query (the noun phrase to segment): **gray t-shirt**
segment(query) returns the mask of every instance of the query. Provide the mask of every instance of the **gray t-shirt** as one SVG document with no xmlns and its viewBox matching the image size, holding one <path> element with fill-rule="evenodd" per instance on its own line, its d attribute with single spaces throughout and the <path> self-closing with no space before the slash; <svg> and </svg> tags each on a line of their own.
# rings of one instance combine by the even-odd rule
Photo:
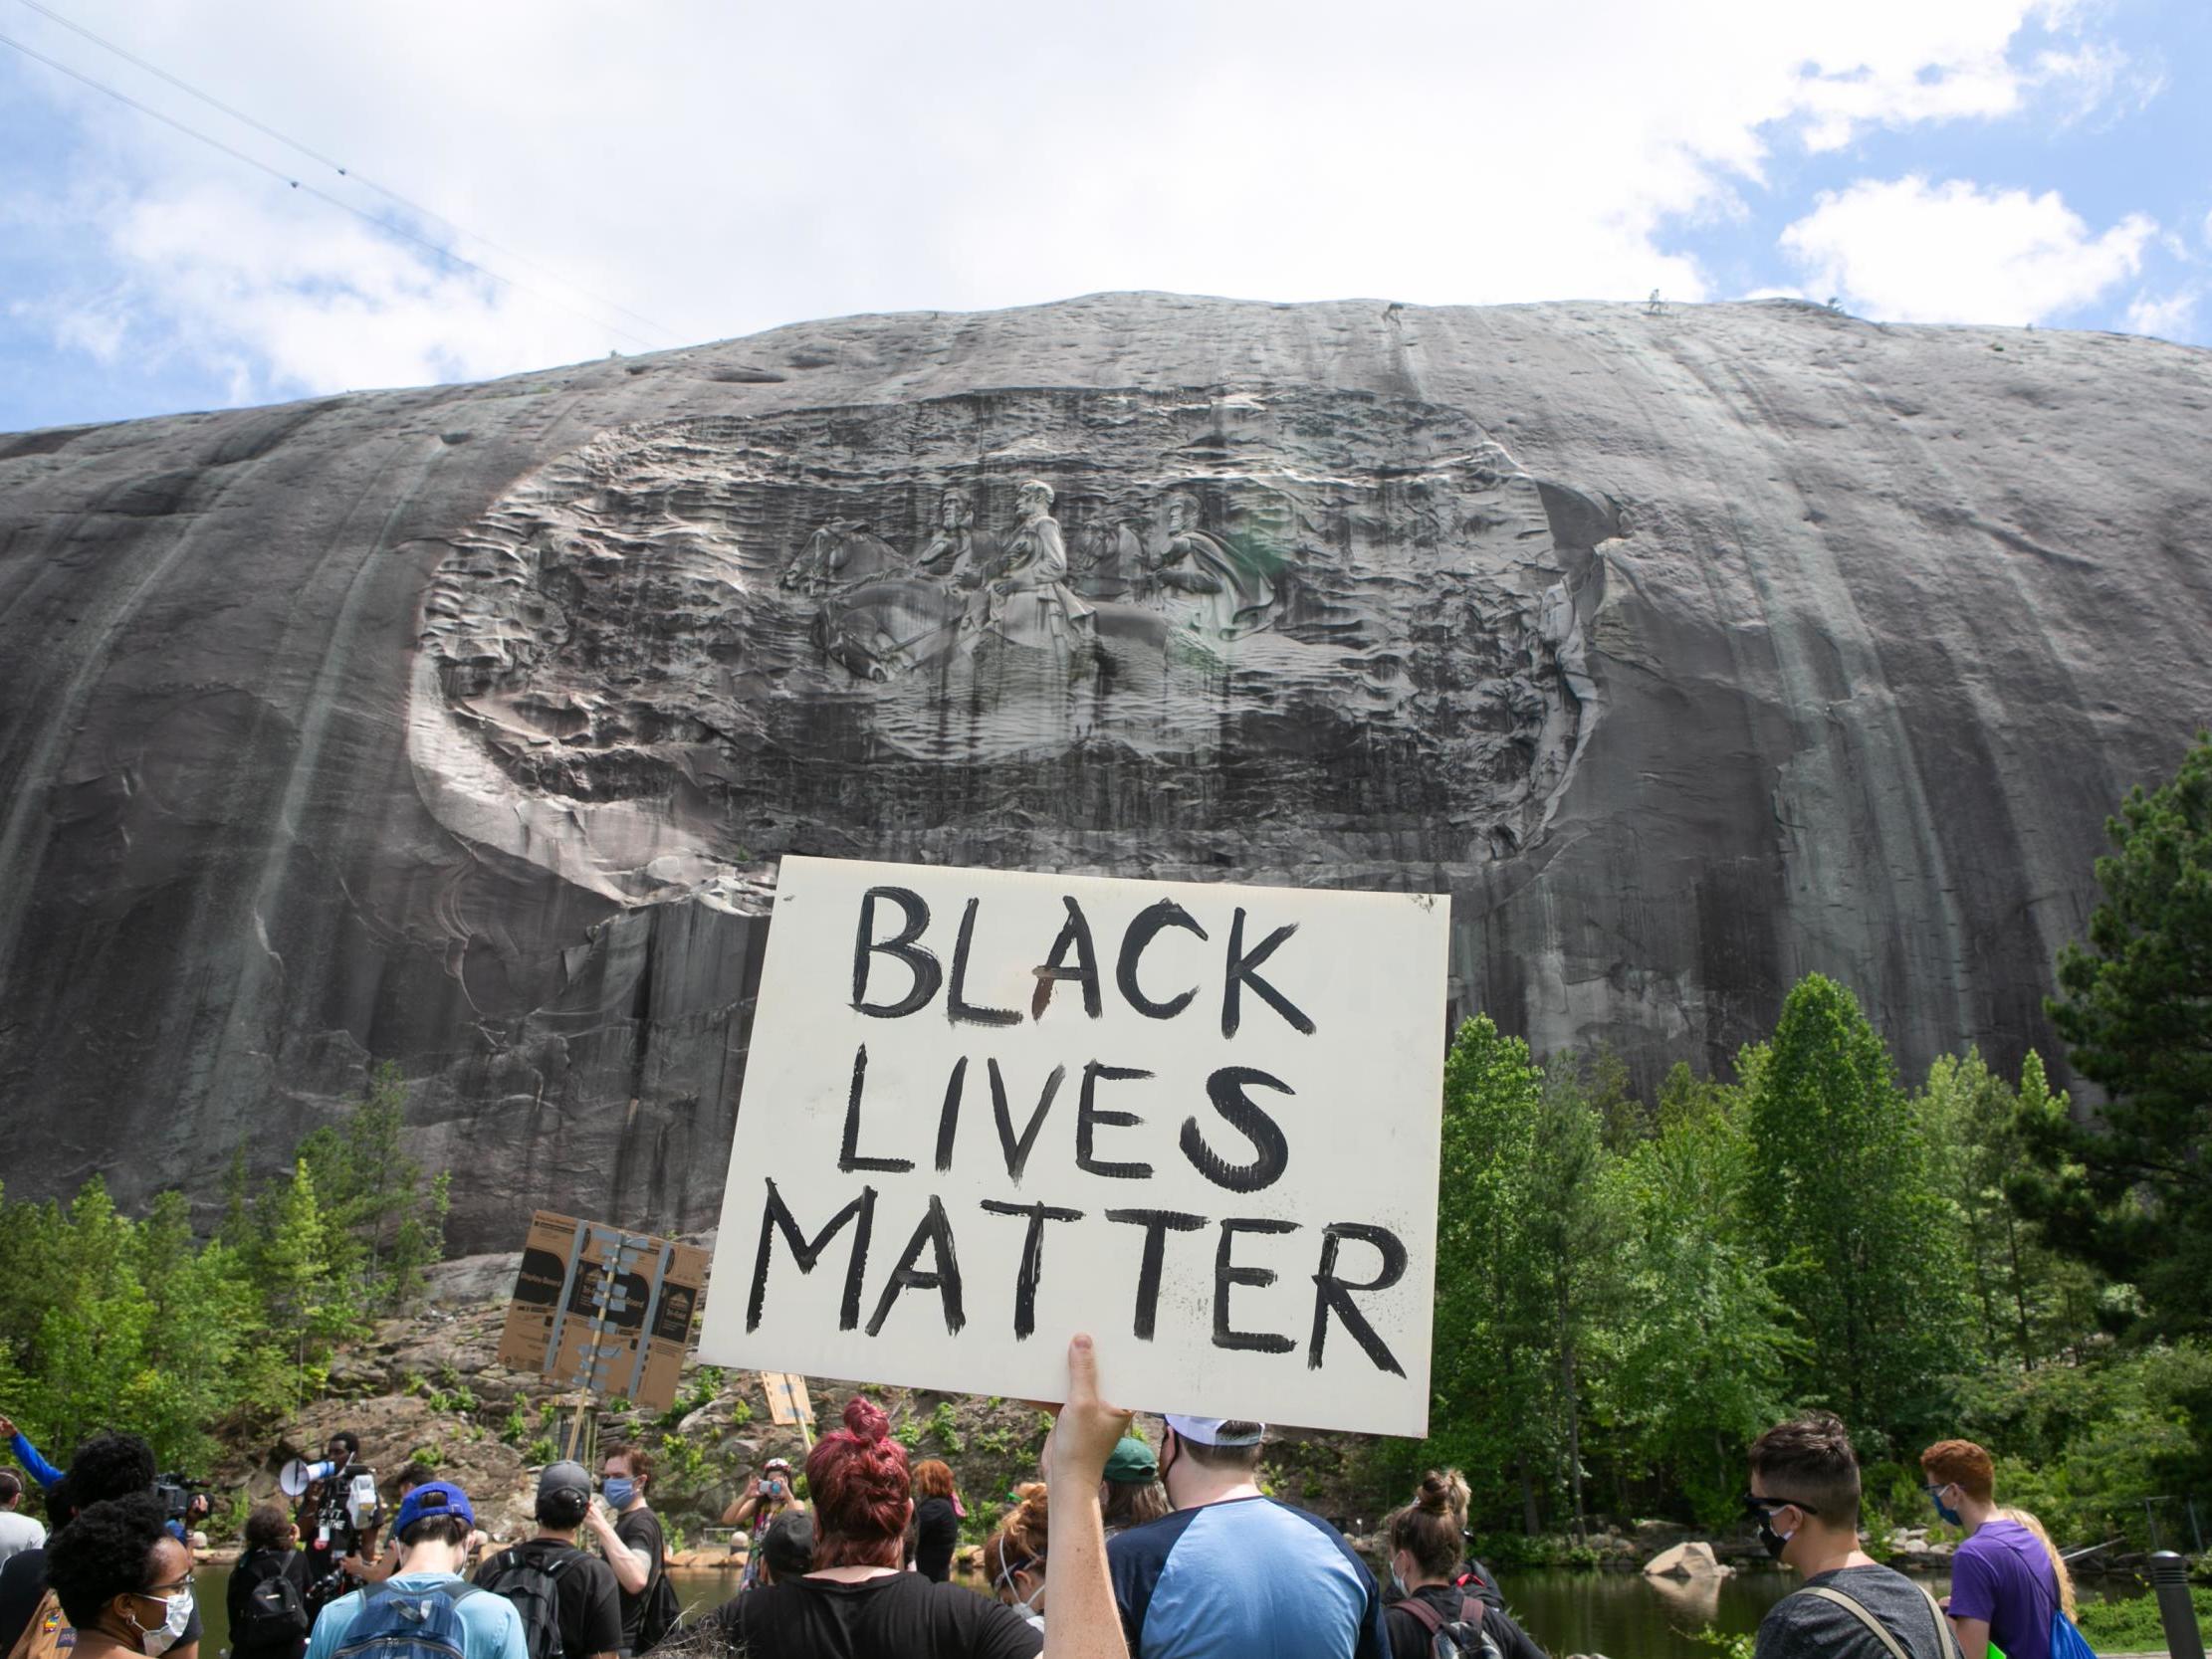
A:
<svg viewBox="0 0 2212 1659">
<path fill-rule="evenodd" d="M 14 1511 L 0 1512 L 0 1561 L 4 1561 L 11 1556 L 23 1551 L 43 1548 L 46 1540 L 46 1532 L 42 1524 L 34 1519 Z"/>
<path fill-rule="evenodd" d="M 1891 1568 L 1876 1564 L 1838 1569 L 1808 1578 L 1806 1586 L 1773 1606 L 1762 1621 L 1756 1638 L 1755 1659 L 1893 1659 L 1888 1650 L 1851 1610 L 1807 1591 L 1828 1586 L 1848 1595 L 1871 1611 L 1900 1644 L 1909 1659 L 1954 1659 L 1955 1647 L 1921 1587 Z"/>
</svg>

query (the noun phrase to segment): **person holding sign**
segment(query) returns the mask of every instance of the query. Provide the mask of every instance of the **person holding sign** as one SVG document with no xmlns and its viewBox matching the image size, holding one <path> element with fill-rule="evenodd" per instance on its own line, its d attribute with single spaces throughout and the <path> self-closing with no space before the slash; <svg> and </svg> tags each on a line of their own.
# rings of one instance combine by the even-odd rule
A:
<svg viewBox="0 0 2212 1659">
<path fill-rule="evenodd" d="M 1289 1632 L 1296 1632 L 1296 1651 L 1313 1659 L 1388 1659 L 1380 1589 L 1367 1566 L 1326 1520 L 1263 1495 L 1255 1479 L 1265 1425 L 1255 1421 L 1170 1415 L 1160 1457 L 1161 1475 L 1177 1513 L 1115 1535 L 1108 1546 L 1111 1575 L 1129 1650 L 1138 1659 L 1201 1653 L 1279 1652 Z"/>
</svg>

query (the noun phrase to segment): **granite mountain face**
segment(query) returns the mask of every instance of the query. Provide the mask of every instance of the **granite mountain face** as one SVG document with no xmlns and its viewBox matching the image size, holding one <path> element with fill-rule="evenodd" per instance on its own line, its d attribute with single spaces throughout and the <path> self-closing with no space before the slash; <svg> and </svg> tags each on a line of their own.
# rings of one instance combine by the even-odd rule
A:
<svg viewBox="0 0 2212 1659">
<path fill-rule="evenodd" d="M 2165 774 L 2212 712 L 2212 354 L 2124 336 L 1877 326 L 1800 304 L 1440 310 L 1111 296 L 998 314 L 865 317 L 475 385 L 0 438 L 0 1157 L 15 1195 L 62 1191 L 98 1169 L 127 1198 L 179 1181 L 208 1196 L 235 1144 L 272 1163 L 387 1056 L 404 1066 L 425 1155 L 454 1167 L 458 1242 L 505 1248 L 532 1206 L 686 1228 L 715 1214 L 777 855 L 788 852 L 1156 877 L 1449 892 L 1454 1015 L 1484 1008 L 1543 1051 L 1609 1042 L 1648 1086 L 1674 1060 L 1719 1069 L 1813 969 L 1854 986 L 1910 1071 L 1969 1041 L 2002 1065 L 2052 1041 L 2039 1010 L 2056 949 L 2087 918 L 2103 818 L 2131 782 Z"/>
</svg>

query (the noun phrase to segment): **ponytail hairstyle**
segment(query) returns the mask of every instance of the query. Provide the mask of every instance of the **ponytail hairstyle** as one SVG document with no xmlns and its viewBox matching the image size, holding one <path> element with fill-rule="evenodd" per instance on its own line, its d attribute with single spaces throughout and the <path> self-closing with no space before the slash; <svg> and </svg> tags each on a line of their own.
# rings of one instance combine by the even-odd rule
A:
<svg viewBox="0 0 2212 1659">
<path fill-rule="evenodd" d="M 1385 1522 L 1387 1540 L 1394 1551 L 1405 1551 L 1425 1578 L 1447 1579 L 1461 1558 L 1463 1538 L 1461 1521 L 1467 1492 L 1466 1482 L 1457 1472 L 1432 1470 L 1424 1477 L 1414 1502 L 1390 1515 Z"/>
<path fill-rule="evenodd" d="M 1042 1482 L 1030 1482 L 1016 1488 L 1017 1503 L 984 1545 L 984 1566 L 993 1590 L 1010 1582 L 1014 1571 L 1029 1570 L 1041 1580 L 1047 1555 L 1049 1528 L 1047 1487 Z"/>
<path fill-rule="evenodd" d="M 806 1457 L 806 1475 L 816 1518 L 812 1569 L 846 1565 L 901 1566 L 904 1535 L 911 1510 L 911 1485 L 906 1449 L 890 1436 L 888 1415 L 874 1402 L 855 1396 L 842 1411 L 844 1427 L 824 1435 Z"/>
<path fill-rule="evenodd" d="M 2000 1518 L 2011 1520 L 2027 1529 L 2039 1540 L 2048 1557 L 2055 1576 L 2063 1609 L 2070 1620 L 2077 1616 L 2076 1589 L 2067 1564 L 2042 1523 L 2032 1512 L 2008 1506 L 1997 1509 Z"/>
</svg>

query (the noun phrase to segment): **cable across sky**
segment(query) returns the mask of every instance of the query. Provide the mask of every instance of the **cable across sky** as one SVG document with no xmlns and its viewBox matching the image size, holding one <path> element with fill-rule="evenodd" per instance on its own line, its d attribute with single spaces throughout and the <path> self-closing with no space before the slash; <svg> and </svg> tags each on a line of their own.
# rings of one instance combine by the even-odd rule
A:
<svg viewBox="0 0 2212 1659">
<path fill-rule="evenodd" d="M 458 235 L 532 269 L 599 306 L 664 336 L 656 342 L 462 255 L 442 243 L 346 201 L 1 32 L 0 43 L 215 149 L 433 254 L 599 326 L 646 350 L 692 343 L 695 338 L 579 286 L 522 253 L 467 228 L 445 216 L 365 176 L 201 90 L 36 0 L 21 0 L 22 4 L 215 109 L 420 217 L 443 224 Z"/>
</svg>

